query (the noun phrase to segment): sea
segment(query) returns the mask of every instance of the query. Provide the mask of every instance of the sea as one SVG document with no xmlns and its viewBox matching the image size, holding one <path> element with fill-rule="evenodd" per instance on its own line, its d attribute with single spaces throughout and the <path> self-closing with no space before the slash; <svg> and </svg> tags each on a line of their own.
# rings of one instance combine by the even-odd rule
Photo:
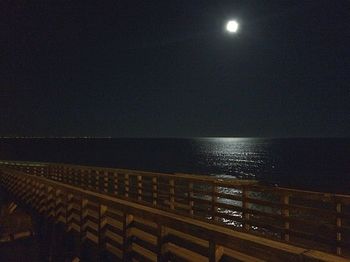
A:
<svg viewBox="0 0 350 262">
<path fill-rule="evenodd" d="M 255 179 L 264 184 L 308 190 L 344 194 L 350 194 L 350 138 L 283 138 L 279 139 L 263 138 L 221 138 L 212 137 L 208 138 L 4 138 L 0 139 L 0 160 L 7 160 L 66 163 L 94 166 L 111 167 L 168 173 L 183 173 L 213 176 L 223 178 Z"/>
</svg>

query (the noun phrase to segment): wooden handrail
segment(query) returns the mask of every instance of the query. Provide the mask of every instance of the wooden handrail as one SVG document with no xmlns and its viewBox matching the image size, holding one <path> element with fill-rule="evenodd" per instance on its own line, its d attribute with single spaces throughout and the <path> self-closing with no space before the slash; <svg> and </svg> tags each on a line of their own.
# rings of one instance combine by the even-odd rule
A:
<svg viewBox="0 0 350 262">
<path fill-rule="evenodd" d="M 59 182 L 83 189 L 139 203 L 149 206 L 202 220 L 210 220 L 210 223 L 235 227 L 239 230 L 266 237 L 292 243 L 301 246 L 328 252 L 343 256 L 350 257 L 350 232 L 344 229 L 350 225 L 350 195 L 344 195 L 284 188 L 263 186 L 254 181 L 226 179 L 221 179 L 213 177 L 181 174 L 167 174 L 121 169 L 80 166 L 52 163 L 38 163 L 7 161 L 0 161 L 0 167 L 20 170 L 25 173 Z"/>
<path fill-rule="evenodd" d="M 224 178 L 226 179 L 219 178 L 212 176 L 198 175 L 194 174 L 176 173 L 173 174 L 169 173 L 163 173 L 144 171 L 128 169 L 101 167 L 67 164 L 51 162 L 38 162 L 18 161 L 0 160 L 0 166 L 23 167 L 27 168 L 28 171 L 31 168 L 37 168 L 54 167 L 63 169 L 66 168 L 78 169 L 82 171 L 99 170 L 99 171 L 110 172 L 135 174 L 139 174 L 143 176 L 147 176 L 152 177 L 156 176 L 169 177 L 175 177 L 179 178 L 192 179 L 198 181 L 216 181 L 223 184 L 227 183 L 240 184 L 255 184 L 258 182 L 254 180 L 244 180 L 230 179 Z"/>
</svg>

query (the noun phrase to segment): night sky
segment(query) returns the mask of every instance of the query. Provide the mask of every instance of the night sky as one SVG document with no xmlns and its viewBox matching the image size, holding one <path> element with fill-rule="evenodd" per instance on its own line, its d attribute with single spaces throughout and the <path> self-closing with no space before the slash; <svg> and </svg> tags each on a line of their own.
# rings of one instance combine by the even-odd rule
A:
<svg viewBox="0 0 350 262">
<path fill-rule="evenodd" d="M 272 137 L 350 136 L 350 1 L 343 0 L 287 1 L 192 1 L 188 0 L 178 1 L 114 1 L 113 5 L 108 4 L 90 5 L 83 1 L 23 1 L 2 2 L 0 12 L 1 37 L 0 76 L 0 136 L 102 136 L 127 137 L 251 136 Z M 225 32 L 225 24 L 230 19 L 236 19 L 240 24 L 239 32 L 233 36 Z"/>
</svg>

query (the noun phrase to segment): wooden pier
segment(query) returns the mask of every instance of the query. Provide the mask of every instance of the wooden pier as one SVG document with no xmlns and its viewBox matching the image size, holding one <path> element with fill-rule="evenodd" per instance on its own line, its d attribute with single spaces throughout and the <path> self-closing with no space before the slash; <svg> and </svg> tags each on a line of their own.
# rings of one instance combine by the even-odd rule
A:
<svg viewBox="0 0 350 262">
<path fill-rule="evenodd" d="M 47 220 L 60 225 L 65 233 L 74 236 L 78 244 L 88 243 L 96 249 L 97 256 L 100 260 L 143 261 L 350 261 L 350 196 L 297 190 L 259 185 L 256 181 L 227 179 L 219 179 L 214 177 L 183 174 L 165 174 L 130 170 L 48 163 L 0 161 L 0 186 L 19 202 L 28 207 Z"/>
</svg>

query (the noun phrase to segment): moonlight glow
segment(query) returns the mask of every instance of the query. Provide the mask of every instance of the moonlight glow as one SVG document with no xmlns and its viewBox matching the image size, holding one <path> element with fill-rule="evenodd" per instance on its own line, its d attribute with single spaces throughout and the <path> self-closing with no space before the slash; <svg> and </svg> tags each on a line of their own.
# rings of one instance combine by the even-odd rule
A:
<svg viewBox="0 0 350 262">
<path fill-rule="evenodd" d="M 228 22 L 226 26 L 226 30 L 231 33 L 236 33 L 238 31 L 239 25 L 235 20 L 232 20 Z"/>
</svg>

